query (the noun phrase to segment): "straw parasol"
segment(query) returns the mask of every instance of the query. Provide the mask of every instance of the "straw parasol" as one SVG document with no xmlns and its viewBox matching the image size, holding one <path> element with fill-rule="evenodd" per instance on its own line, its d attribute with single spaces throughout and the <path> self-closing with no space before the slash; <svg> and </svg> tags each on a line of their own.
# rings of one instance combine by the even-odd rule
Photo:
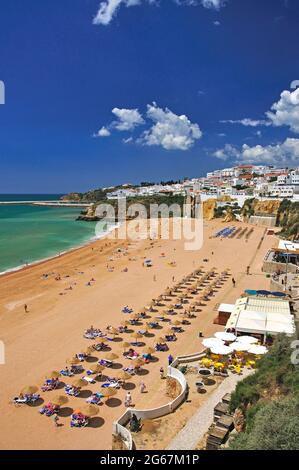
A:
<svg viewBox="0 0 299 470">
<path fill-rule="evenodd" d="M 139 367 L 143 365 L 144 365 L 144 361 L 140 358 L 136 358 L 132 360 L 131 363 L 134 367 Z"/>
<path fill-rule="evenodd" d="M 82 379 L 76 379 L 72 384 L 72 386 L 77 388 L 81 388 L 88 385 L 88 382 L 86 380 Z"/>
<path fill-rule="evenodd" d="M 222 332 L 216 332 L 214 336 L 219 339 L 223 341 L 228 342 L 235 341 L 237 336 L 232 333 Z"/>
<path fill-rule="evenodd" d="M 125 381 L 130 379 L 131 378 L 133 377 L 127 372 L 123 371 L 119 373 L 116 377 L 116 378 L 125 382 Z"/>
<path fill-rule="evenodd" d="M 94 350 L 92 346 L 90 346 L 86 349 L 85 353 L 88 355 L 94 352 Z"/>
<path fill-rule="evenodd" d="M 99 407 L 95 405 L 90 404 L 82 407 L 81 411 L 83 415 L 89 418 L 90 418 L 99 414 Z"/>
<path fill-rule="evenodd" d="M 119 334 L 118 330 L 114 327 L 109 328 L 111 329 L 107 329 L 107 333 L 109 333 L 113 335 L 117 335 Z"/>
<path fill-rule="evenodd" d="M 92 366 L 91 366 L 89 370 L 94 374 L 98 374 L 102 373 L 105 368 L 106 367 L 99 364 L 97 364 Z"/>
<path fill-rule="evenodd" d="M 101 393 L 104 397 L 109 399 L 111 397 L 115 395 L 116 395 L 117 391 L 115 388 L 111 388 L 107 387 L 109 388 L 103 388 L 105 389 L 101 390 Z"/>
<path fill-rule="evenodd" d="M 165 331 L 165 335 L 173 335 L 174 333 L 172 329 L 170 328 L 169 328 Z"/>
<path fill-rule="evenodd" d="M 73 365 L 77 365 L 80 364 L 80 360 L 76 357 L 72 357 L 72 358 L 67 360 L 66 362 L 69 364 Z"/>
<path fill-rule="evenodd" d="M 122 327 L 123 325 L 124 327 L 130 325 L 129 321 L 125 320 L 120 323 Z"/>
<path fill-rule="evenodd" d="M 131 337 L 137 340 L 138 339 L 142 338 L 143 336 L 143 335 L 137 332 L 136 332 L 132 334 Z"/>
<path fill-rule="evenodd" d="M 118 355 L 112 352 L 111 352 L 107 354 L 104 359 L 106 359 L 110 361 L 112 361 L 118 359 L 119 357 Z"/>
<path fill-rule="evenodd" d="M 156 339 L 156 344 L 164 344 L 165 342 L 165 338 L 160 337 Z"/>
<path fill-rule="evenodd" d="M 182 323 L 178 320 L 176 320 L 172 322 L 172 325 L 174 326 L 178 326 Z"/>
<path fill-rule="evenodd" d="M 156 351 L 155 350 L 153 347 L 147 346 L 149 347 L 145 348 L 144 353 L 147 354 L 152 354 Z"/>
<path fill-rule="evenodd" d="M 131 346 L 130 343 L 126 342 L 125 341 L 122 345 L 123 349 L 126 349 L 130 347 Z"/>
<path fill-rule="evenodd" d="M 140 314 L 134 313 L 129 316 L 130 320 L 139 320 L 139 315 Z"/>
<path fill-rule="evenodd" d="M 61 375 L 60 372 L 56 371 L 51 371 L 50 373 L 46 375 L 46 378 L 49 379 L 58 379 L 60 376 Z"/>
<path fill-rule="evenodd" d="M 22 394 L 27 395 L 32 395 L 38 391 L 38 387 L 36 386 L 31 386 L 33 385 L 25 387 L 21 390 L 21 392 Z"/>
<path fill-rule="evenodd" d="M 56 406 L 61 406 L 65 404 L 69 401 L 67 396 L 61 395 L 55 395 L 53 399 L 51 399 L 51 403 Z"/>
</svg>

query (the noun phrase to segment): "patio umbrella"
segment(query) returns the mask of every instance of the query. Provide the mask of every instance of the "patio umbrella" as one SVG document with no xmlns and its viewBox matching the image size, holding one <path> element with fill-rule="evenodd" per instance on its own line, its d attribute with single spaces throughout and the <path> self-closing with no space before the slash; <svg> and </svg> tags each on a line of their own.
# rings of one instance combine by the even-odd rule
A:
<svg viewBox="0 0 299 470">
<path fill-rule="evenodd" d="M 164 344 L 165 342 L 165 338 L 160 337 L 156 339 L 156 344 Z"/>
<path fill-rule="evenodd" d="M 202 341 L 203 346 L 205 346 L 207 348 L 211 348 L 216 345 L 224 345 L 224 343 L 223 341 L 219 339 L 214 337 L 215 338 L 211 337 L 213 338 L 207 338 Z"/>
<path fill-rule="evenodd" d="M 248 351 L 250 354 L 259 355 L 263 355 L 267 353 L 268 351 L 268 349 L 264 346 L 254 345 L 250 347 Z"/>
<path fill-rule="evenodd" d="M 136 358 L 136 359 L 131 360 L 131 364 L 135 367 L 140 367 L 140 366 L 144 365 L 144 361 L 140 358 Z"/>
<path fill-rule="evenodd" d="M 232 333 L 222 332 L 218 332 L 214 334 L 216 338 L 221 340 L 227 342 L 235 341 L 237 336 Z"/>
<path fill-rule="evenodd" d="M 126 342 L 125 341 L 122 345 L 123 349 L 126 349 L 130 347 L 131 346 L 130 343 Z"/>
<path fill-rule="evenodd" d="M 131 314 L 129 318 L 131 319 L 129 320 L 139 320 L 139 314 L 133 313 L 135 314 Z"/>
<path fill-rule="evenodd" d="M 88 369 L 94 374 L 98 374 L 102 373 L 105 368 L 106 367 L 99 364 L 97 364 L 92 366 Z"/>
<path fill-rule="evenodd" d="M 89 418 L 90 418 L 99 414 L 99 407 L 95 405 L 90 404 L 82 407 L 81 411 L 83 415 Z"/>
<path fill-rule="evenodd" d="M 94 352 L 94 350 L 92 346 L 90 346 L 86 349 L 85 354 L 89 355 Z"/>
<path fill-rule="evenodd" d="M 117 380 L 118 379 L 124 381 L 131 379 L 133 377 L 127 372 L 123 371 L 116 375 Z"/>
<path fill-rule="evenodd" d="M 232 353 L 233 351 L 233 349 L 231 347 L 220 344 L 215 344 L 211 349 L 212 354 L 221 355 L 227 355 Z"/>
<path fill-rule="evenodd" d="M 74 357 L 70 359 L 69 359 L 66 361 L 67 363 L 72 365 L 76 365 L 80 364 L 80 360 L 78 358 Z"/>
<path fill-rule="evenodd" d="M 113 335 L 118 335 L 119 333 L 117 329 L 113 327 L 109 329 L 107 329 L 107 333 L 109 333 Z"/>
<path fill-rule="evenodd" d="M 72 383 L 72 387 L 73 386 L 77 388 L 81 388 L 89 384 L 88 383 L 86 380 L 82 379 L 77 379 Z"/>
<path fill-rule="evenodd" d="M 52 404 L 57 406 L 61 406 L 65 404 L 69 401 L 67 396 L 62 395 L 55 395 L 51 401 Z"/>
<path fill-rule="evenodd" d="M 236 341 L 239 342 L 249 344 L 256 344 L 258 341 L 258 339 L 254 337 L 250 336 L 243 335 L 245 336 L 239 336 Z"/>
<path fill-rule="evenodd" d="M 120 322 L 121 326 L 126 326 L 130 325 L 129 321 L 125 320 L 126 321 L 122 321 L 121 324 Z"/>
<path fill-rule="evenodd" d="M 143 335 L 137 332 L 133 333 L 131 336 L 132 338 L 137 340 L 138 339 L 142 338 L 143 336 Z"/>
<path fill-rule="evenodd" d="M 143 352 L 146 354 L 153 354 L 155 351 L 155 349 L 149 346 L 150 347 L 145 348 L 145 350 Z"/>
<path fill-rule="evenodd" d="M 173 335 L 174 333 L 172 329 L 170 328 L 169 328 L 165 331 L 165 335 Z"/>
<path fill-rule="evenodd" d="M 24 395 L 32 395 L 38 391 L 38 387 L 36 386 L 31 386 L 33 385 L 25 387 L 21 390 L 21 393 Z"/>
<path fill-rule="evenodd" d="M 101 391 L 101 393 L 104 397 L 109 399 L 111 397 L 115 395 L 116 395 L 117 391 L 115 388 L 114 388 L 106 387 L 108 388 L 103 388 Z"/>
<path fill-rule="evenodd" d="M 232 348 L 236 351 L 243 352 L 248 351 L 249 347 L 250 349 L 250 344 L 247 343 L 237 342 L 238 341 L 231 343 L 230 346 Z"/>
<path fill-rule="evenodd" d="M 48 374 L 46 376 L 47 379 L 58 379 L 60 376 L 61 375 L 60 372 L 56 371 L 53 371 Z"/>
<path fill-rule="evenodd" d="M 110 353 L 109 353 L 103 358 L 106 359 L 110 361 L 112 361 L 118 359 L 119 357 L 118 355 L 112 352 Z"/>
<path fill-rule="evenodd" d="M 177 326 L 181 325 L 181 322 L 178 320 L 174 320 L 176 321 L 172 322 L 172 325 Z"/>
</svg>

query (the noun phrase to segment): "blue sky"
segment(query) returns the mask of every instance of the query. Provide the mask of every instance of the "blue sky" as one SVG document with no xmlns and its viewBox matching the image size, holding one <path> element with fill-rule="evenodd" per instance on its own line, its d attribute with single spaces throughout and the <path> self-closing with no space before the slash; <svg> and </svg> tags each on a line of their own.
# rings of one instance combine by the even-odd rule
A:
<svg viewBox="0 0 299 470">
<path fill-rule="evenodd" d="M 298 32 L 299 28 L 299 2 L 295 0 L 103 0 L 3 0 L 1 4 L 0 27 L 0 79 L 5 83 L 6 103 L 0 106 L 0 193 L 65 192 L 123 183 L 200 176 L 210 170 L 243 162 L 264 163 L 294 166 L 299 163 L 299 89 L 293 81 L 299 80 Z"/>
</svg>

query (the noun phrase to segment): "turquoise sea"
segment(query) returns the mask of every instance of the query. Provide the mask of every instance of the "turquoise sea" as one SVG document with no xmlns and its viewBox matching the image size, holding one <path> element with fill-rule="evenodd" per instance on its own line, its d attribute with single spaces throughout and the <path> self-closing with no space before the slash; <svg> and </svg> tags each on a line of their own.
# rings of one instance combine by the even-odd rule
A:
<svg viewBox="0 0 299 470">
<path fill-rule="evenodd" d="M 51 207 L 41 207 L 37 206 L 16 204 L 16 205 L 0 205 L 0 272 L 16 268 L 25 264 L 30 263 L 53 256 L 87 242 L 95 236 L 95 227 L 96 223 L 76 221 L 76 217 L 80 214 L 81 208 Z M 0 195 L 0 201 L 46 201 L 59 199 L 60 195 Z"/>
</svg>

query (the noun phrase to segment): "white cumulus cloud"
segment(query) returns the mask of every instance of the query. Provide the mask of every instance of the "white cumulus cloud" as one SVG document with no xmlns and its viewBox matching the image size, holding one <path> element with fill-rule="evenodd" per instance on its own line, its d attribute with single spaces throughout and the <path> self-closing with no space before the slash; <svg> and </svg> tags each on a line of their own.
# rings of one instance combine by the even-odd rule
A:
<svg viewBox="0 0 299 470">
<path fill-rule="evenodd" d="M 122 6 L 131 7 L 139 5 L 143 3 L 155 4 L 159 4 L 159 0 L 103 0 L 100 4 L 96 15 L 93 20 L 93 24 L 98 25 L 109 25 L 110 23 L 117 14 L 120 7 Z M 201 5 L 206 8 L 210 9 L 214 9 L 218 10 L 226 4 L 228 0 L 173 0 L 173 2 L 180 6 L 196 6 Z"/>
<path fill-rule="evenodd" d="M 299 161 L 299 139 L 291 138 L 287 138 L 284 142 L 273 145 L 268 145 L 264 146 L 260 145 L 252 146 L 245 144 L 239 149 L 227 143 L 225 147 L 216 151 L 213 156 L 224 160 L 232 158 L 239 162 L 255 164 L 268 164 L 280 166 L 287 166 L 298 165 Z"/>
<path fill-rule="evenodd" d="M 274 126 L 287 126 L 295 133 L 299 133 L 299 87 L 293 91 L 286 90 L 281 93 L 279 101 L 273 104 L 270 111 L 266 113 L 267 116 Z"/>
<path fill-rule="evenodd" d="M 120 131 L 127 131 L 134 130 L 138 126 L 144 123 L 142 116 L 137 109 L 127 109 L 113 108 L 112 112 L 118 119 L 118 121 L 114 121 L 110 126 Z"/>
<path fill-rule="evenodd" d="M 238 120 L 234 120 L 228 119 L 230 120 L 224 120 L 220 121 L 221 123 L 238 124 L 242 125 L 246 127 L 252 127 L 265 126 L 269 126 L 272 124 L 271 123 L 265 120 L 257 120 L 249 118 L 245 118 L 243 119 Z"/>
<path fill-rule="evenodd" d="M 202 133 L 198 125 L 191 122 L 186 115 L 177 115 L 167 108 L 165 109 L 159 108 L 155 102 L 151 105 L 148 105 L 147 113 L 147 117 L 154 123 L 150 129 L 145 131 L 139 140 L 140 143 L 150 146 L 161 146 L 167 150 L 188 150 L 196 141 L 202 137 Z"/>
<path fill-rule="evenodd" d="M 94 134 L 94 137 L 108 137 L 112 134 L 111 133 L 107 127 L 103 126 L 98 132 Z"/>
</svg>

